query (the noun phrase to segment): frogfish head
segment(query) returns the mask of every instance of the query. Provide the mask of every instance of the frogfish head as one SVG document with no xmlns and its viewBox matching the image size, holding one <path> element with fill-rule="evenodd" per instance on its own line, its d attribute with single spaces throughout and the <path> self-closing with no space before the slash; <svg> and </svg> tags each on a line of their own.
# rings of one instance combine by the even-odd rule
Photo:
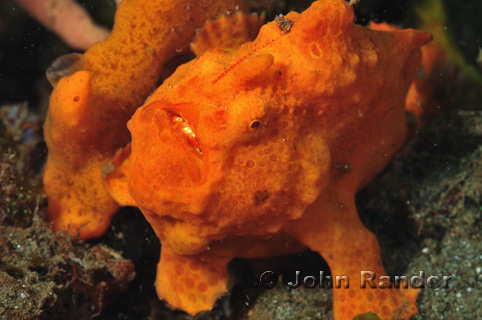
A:
<svg viewBox="0 0 482 320">
<path fill-rule="evenodd" d="M 106 187 L 121 204 L 138 206 L 153 225 L 162 225 L 161 229 L 174 229 L 173 225 L 189 225 L 191 232 L 209 239 L 223 238 L 228 235 L 264 235 L 277 232 L 287 220 L 299 217 L 307 206 L 313 202 L 327 183 L 330 164 L 329 150 L 317 131 L 313 115 L 317 110 L 308 106 L 300 107 L 286 95 L 279 95 L 276 88 L 264 86 L 257 87 L 247 90 L 231 85 L 213 91 L 212 87 L 207 89 L 195 77 L 174 86 L 166 84 L 163 92 L 152 96 L 145 105 L 139 108 L 128 124 L 132 137 L 132 142 L 128 147 L 120 151 L 111 163 L 114 167 L 105 178 Z"/>
</svg>

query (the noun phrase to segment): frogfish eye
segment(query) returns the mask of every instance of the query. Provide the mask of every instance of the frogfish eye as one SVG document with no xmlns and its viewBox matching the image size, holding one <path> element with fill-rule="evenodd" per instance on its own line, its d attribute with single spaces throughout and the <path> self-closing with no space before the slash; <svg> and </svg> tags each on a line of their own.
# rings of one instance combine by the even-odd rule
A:
<svg viewBox="0 0 482 320">
<path fill-rule="evenodd" d="M 249 126 L 249 130 L 252 132 L 254 132 L 260 129 L 261 128 L 261 124 L 260 120 L 256 119 L 255 119 L 253 120 L 252 120 Z"/>
</svg>

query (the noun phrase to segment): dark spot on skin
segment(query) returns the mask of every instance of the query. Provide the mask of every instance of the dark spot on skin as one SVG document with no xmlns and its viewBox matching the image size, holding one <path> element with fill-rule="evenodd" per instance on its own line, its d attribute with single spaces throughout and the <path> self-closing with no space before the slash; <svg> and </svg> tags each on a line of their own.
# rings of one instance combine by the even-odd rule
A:
<svg viewBox="0 0 482 320">
<path fill-rule="evenodd" d="M 275 21 L 277 22 L 278 26 L 283 34 L 285 34 L 289 33 L 293 25 L 293 24 L 291 21 L 281 14 L 275 17 Z"/>
<path fill-rule="evenodd" d="M 268 190 L 265 190 L 261 191 L 256 191 L 253 196 L 253 201 L 256 207 L 264 203 L 269 199 L 270 195 L 269 191 Z"/>
</svg>

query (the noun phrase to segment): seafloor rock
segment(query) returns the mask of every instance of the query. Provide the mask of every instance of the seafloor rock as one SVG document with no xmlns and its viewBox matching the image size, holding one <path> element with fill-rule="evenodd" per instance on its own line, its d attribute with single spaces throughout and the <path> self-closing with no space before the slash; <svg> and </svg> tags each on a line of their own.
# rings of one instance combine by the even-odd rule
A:
<svg viewBox="0 0 482 320">
<path fill-rule="evenodd" d="M 134 267 L 131 261 L 125 259 L 117 252 L 102 244 L 92 245 L 81 243 L 64 234 L 54 234 L 45 219 L 45 198 L 41 191 L 39 171 L 42 156 L 41 136 L 36 116 L 28 112 L 26 103 L 0 107 L 1 122 L 0 127 L 0 309 L 0 319 L 75 319 L 88 318 L 101 312 L 105 304 L 118 294 L 126 290 L 135 275 Z"/>
</svg>

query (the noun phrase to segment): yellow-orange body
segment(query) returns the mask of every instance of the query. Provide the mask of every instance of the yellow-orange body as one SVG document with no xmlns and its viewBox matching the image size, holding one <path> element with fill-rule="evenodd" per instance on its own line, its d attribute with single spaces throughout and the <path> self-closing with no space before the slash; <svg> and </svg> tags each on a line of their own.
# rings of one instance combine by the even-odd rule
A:
<svg viewBox="0 0 482 320">
<path fill-rule="evenodd" d="M 334 289 L 334 319 L 351 319 L 357 314 L 374 311 L 383 319 L 393 319 L 395 314 L 406 319 L 417 312 L 416 301 L 418 291 L 414 289 L 361 289 L 358 284 L 361 269 L 385 275 L 377 240 L 362 224 L 357 213 L 354 200 L 356 192 L 381 171 L 404 142 L 407 133 L 404 106 L 407 89 L 420 63 L 420 46 L 431 40 L 429 35 L 413 30 L 387 32 L 371 30 L 354 24 L 353 9 L 343 0 L 325 0 L 316 2 L 302 14 L 290 12 L 283 21 L 292 27 L 288 31 L 274 22 L 264 25 L 255 41 L 245 44 L 237 51 L 213 50 L 177 69 L 134 115 L 128 124 L 133 143 L 118 152 L 111 164 L 114 171 L 106 176 L 105 185 L 109 193 L 122 205 L 132 205 L 140 208 L 160 238 L 162 246 L 156 284 L 159 296 L 173 306 L 193 314 L 211 308 L 216 299 L 225 292 L 228 279 L 226 264 L 234 257 L 263 257 L 298 251 L 307 247 L 317 251 L 324 257 L 335 275 L 347 275 L 351 280 L 350 289 Z"/>
</svg>

